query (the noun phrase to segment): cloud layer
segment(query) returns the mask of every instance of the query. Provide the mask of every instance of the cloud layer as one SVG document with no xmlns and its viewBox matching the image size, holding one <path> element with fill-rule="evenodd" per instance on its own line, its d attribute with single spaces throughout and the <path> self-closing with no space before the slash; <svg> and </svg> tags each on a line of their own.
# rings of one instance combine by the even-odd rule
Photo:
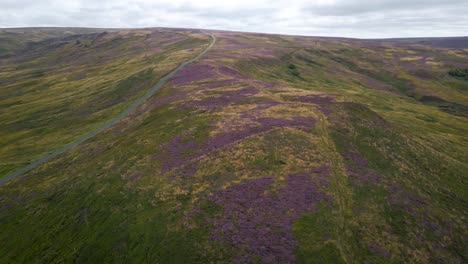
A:
<svg viewBox="0 0 468 264">
<path fill-rule="evenodd" d="M 203 0 L 197 1 L 177 0 L 66 0 L 0 0 L 0 27 L 64 26 L 85 27 L 168 27 L 217 29 L 272 33 L 367 38 L 435 36 L 468 36 L 468 1 L 464 0 L 320 0 L 313 1 L 299 0 L 243 0 L 229 1 Z"/>
</svg>

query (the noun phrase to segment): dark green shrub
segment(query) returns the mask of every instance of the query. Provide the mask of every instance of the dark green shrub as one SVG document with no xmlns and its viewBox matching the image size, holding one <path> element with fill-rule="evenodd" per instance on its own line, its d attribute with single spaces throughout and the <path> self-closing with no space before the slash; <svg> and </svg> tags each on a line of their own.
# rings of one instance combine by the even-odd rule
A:
<svg viewBox="0 0 468 264">
<path fill-rule="evenodd" d="M 298 70 L 297 69 L 296 65 L 295 65 L 291 63 L 288 65 L 288 69 L 290 73 L 291 74 L 297 77 L 300 77 L 300 74 Z"/>
<path fill-rule="evenodd" d="M 468 81 L 468 68 L 455 68 L 457 69 L 453 69 L 448 72 L 449 75 L 456 78 L 460 78 Z"/>
<path fill-rule="evenodd" d="M 300 75 L 299 71 L 296 70 L 298 69 L 293 69 L 295 70 L 291 70 L 291 74 L 297 77 L 301 76 Z"/>
</svg>

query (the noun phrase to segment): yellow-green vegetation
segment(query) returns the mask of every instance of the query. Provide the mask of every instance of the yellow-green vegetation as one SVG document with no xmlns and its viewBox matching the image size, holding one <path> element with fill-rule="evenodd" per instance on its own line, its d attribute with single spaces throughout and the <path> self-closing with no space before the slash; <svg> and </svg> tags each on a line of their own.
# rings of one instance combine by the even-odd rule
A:
<svg viewBox="0 0 468 264">
<path fill-rule="evenodd" d="M 140 30 L 138 31 L 115 31 L 78 35 L 29 44 L 34 48 L 16 51 L 21 55 L 6 58 L 0 69 L 0 76 L 2 87 L 0 94 L 0 107 L 4 110 L 0 116 L 2 127 L 0 134 L 0 155 L 1 165 L 0 174 L 5 174 L 21 167 L 55 150 L 92 130 L 121 112 L 156 83 L 159 78 L 166 74 L 182 62 L 193 57 L 202 50 L 208 39 L 202 34 L 193 34 L 189 32 L 169 32 L 162 30 Z"/>
<path fill-rule="evenodd" d="M 122 121 L 69 151 L 0 186 L 0 220 L 2 224 L 0 262 L 11 263 L 108 263 L 410 263 L 462 263 L 468 261 L 467 196 L 467 82 L 448 72 L 468 63 L 468 50 L 440 48 L 410 41 L 335 39 L 207 31 L 216 36 L 217 42 L 203 57 L 179 71 L 152 97 Z M 71 141 L 116 115 L 153 85 L 163 75 L 204 49 L 210 40 L 208 35 L 196 30 L 145 29 L 141 30 L 100 30 L 36 42 L 30 50 L 17 51 L 19 55 L 3 59 L 0 67 L 2 123 L 0 153 L 3 175 Z"/>
</svg>

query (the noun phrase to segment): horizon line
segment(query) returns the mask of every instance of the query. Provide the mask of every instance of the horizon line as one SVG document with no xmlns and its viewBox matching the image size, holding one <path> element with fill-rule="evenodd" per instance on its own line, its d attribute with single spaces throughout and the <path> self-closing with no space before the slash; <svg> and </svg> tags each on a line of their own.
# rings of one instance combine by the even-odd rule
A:
<svg viewBox="0 0 468 264">
<path fill-rule="evenodd" d="M 249 31 L 245 31 L 222 29 L 213 29 L 195 28 L 171 27 L 165 26 L 143 27 L 98 27 L 76 26 L 31 26 L 9 27 L 4 27 L 0 26 L 0 30 L 15 29 L 81 29 L 88 29 L 111 30 L 126 30 L 149 29 L 170 29 L 181 30 L 220 31 L 238 33 L 256 34 L 275 35 L 297 37 L 327 38 L 351 39 L 364 40 L 373 40 L 412 39 L 432 39 L 455 38 L 468 38 L 468 35 L 464 36 L 428 36 L 406 37 L 386 37 L 376 38 L 354 37 L 331 36 L 309 35 L 293 34 L 283 33 L 263 32 Z"/>
</svg>

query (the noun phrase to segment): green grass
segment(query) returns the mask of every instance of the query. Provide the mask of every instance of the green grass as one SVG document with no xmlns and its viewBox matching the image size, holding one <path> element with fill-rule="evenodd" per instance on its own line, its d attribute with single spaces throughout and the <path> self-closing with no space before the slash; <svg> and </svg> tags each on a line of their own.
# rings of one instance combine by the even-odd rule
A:
<svg viewBox="0 0 468 264">
<path fill-rule="evenodd" d="M 468 148 L 466 116 L 443 110 L 439 104 L 425 102 L 424 96 L 434 96 L 451 105 L 467 105 L 466 82 L 447 76 L 448 66 L 435 63 L 441 60 L 467 62 L 452 50 L 410 46 L 406 47 L 366 46 L 366 41 L 311 38 L 235 33 L 231 37 L 240 43 L 248 43 L 247 48 L 222 48 L 230 40 L 222 33 L 216 33 L 219 41 L 201 62 L 217 66 L 230 66 L 249 78 L 278 84 L 272 87 L 248 80 L 235 80 L 235 84 L 213 90 L 197 90 L 202 84 L 193 84 L 176 87 L 169 82 L 145 104 L 113 127 L 54 159 L 0 186 L 0 242 L 0 263 L 230 263 L 237 253 L 228 242 L 212 240 L 212 218 L 223 212 L 223 207 L 206 199 L 217 190 L 270 175 L 275 181 L 269 192 L 284 184 L 287 175 L 323 166 L 329 167 L 328 185 L 322 189 L 333 198 L 328 207 L 322 203 L 313 211 L 305 213 L 291 225 L 291 231 L 298 245 L 294 251 L 297 263 L 428 263 L 435 259 L 448 263 L 467 262 L 467 234 L 466 153 Z M 104 35 L 83 32 L 61 45 L 65 32 L 30 32 L 27 38 L 34 41 L 55 37 L 53 41 L 37 42 L 30 51 L 15 58 L 7 58 L 0 67 L 0 123 L 0 176 L 16 169 L 88 132 L 119 113 L 151 87 L 161 76 L 203 49 L 209 37 L 192 30 L 113 30 Z M 275 127 L 268 131 L 252 135 L 199 157 L 196 171 L 191 177 L 181 177 L 176 170 L 162 174 L 160 167 L 165 144 L 181 134 L 201 145 L 214 135 L 237 129 L 250 119 L 245 113 L 260 117 L 291 118 L 299 116 L 313 117 L 316 122 L 307 130 L 289 127 Z M 257 87 L 260 93 L 217 109 L 196 109 L 188 106 L 195 99 L 250 85 Z M 350 149 L 369 163 L 364 168 L 352 167 L 378 176 L 375 182 L 357 182 L 346 168 L 352 164 L 341 155 Z M 328 105 L 330 115 L 322 113 L 318 104 L 285 101 L 289 95 L 302 96 L 313 92 L 336 96 L 335 102 Z M 404 67 L 412 57 L 421 53 L 433 57 L 434 63 L 422 73 Z M 171 96 L 183 91 L 189 93 L 159 105 L 155 103 L 164 96 Z M 251 110 L 262 103 L 274 100 L 281 104 L 262 110 Z M 253 55 L 262 47 L 271 47 L 274 56 Z M 384 91 L 363 76 L 396 88 Z M 179 38 L 168 46 L 164 41 L 172 38 Z M 183 155 L 193 154 L 196 150 L 187 149 Z"/>
<path fill-rule="evenodd" d="M 300 219 L 296 221 L 293 227 L 293 231 L 299 244 L 296 254 L 298 256 L 297 261 L 299 263 L 345 263 L 341 257 L 333 239 L 333 221 L 329 220 L 331 216 L 326 208 L 322 208 L 317 212 L 303 215 Z"/>
<path fill-rule="evenodd" d="M 17 58 L 8 60 L 1 68 L 8 69 L 20 64 L 23 70 L 17 71 L 7 71 L 2 74 L 7 84 L 0 91 L 0 106 L 8 110 L 0 114 L 0 120 L 4 125 L 0 135 L 0 156 L 2 163 L 0 175 L 4 175 L 29 163 L 71 142 L 75 139 L 89 132 L 121 112 L 156 83 L 158 79 L 185 60 L 194 56 L 200 49 L 199 45 L 204 44 L 206 40 L 185 36 L 180 41 L 166 47 L 161 47 L 163 52 L 152 54 L 143 50 L 128 52 L 121 51 L 138 43 L 138 37 L 129 35 L 110 46 L 104 44 L 98 48 L 87 49 L 71 44 L 62 48 L 46 50 L 48 56 L 28 60 L 31 70 L 23 69 L 24 65 L 17 62 L 32 56 L 38 51 L 42 52 L 42 46 Z M 44 69 L 44 65 L 56 60 L 59 56 L 64 62 L 60 65 L 52 65 Z M 95 58 L 111 53 L 118 55 L 101 61 Z M 77 57 L 79 62 L 72 60 L 68 61 L 69 56 Z M 192 52 L 187 52 L 188 47 L 194 48 Z M 111 38 L 104 43 L 113 42 Z M 113 34 L 118 38 L 118 33 L 108 33 Z M 22 80 L 14 82 L 18 78 Z"/>
</svg>

